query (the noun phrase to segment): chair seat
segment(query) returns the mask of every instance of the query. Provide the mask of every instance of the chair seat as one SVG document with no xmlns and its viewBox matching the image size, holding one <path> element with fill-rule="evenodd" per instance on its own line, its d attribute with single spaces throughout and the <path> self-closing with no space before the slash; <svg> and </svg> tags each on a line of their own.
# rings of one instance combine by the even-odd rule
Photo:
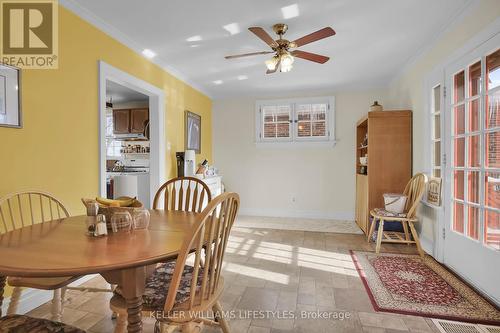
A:
<svg viewBox="0 0 500 333">
<path fill-rule="evenodd" d="M 372 210 L 374 214 L 383 217 L 391 217 L 402 218 L 406 218 L 407 214 L 405 213 L 397 213 L 391 212 L 381 208 L 376 208 Z"/>
<path fill-rule="evenodd" d="M 85 331 L 75 327 L 58 322 L 21 315 L 10 315 L 0 318 L 0 333 L 85 333 Z"/>
<path fill-rule="evenodd" d="M 65 277 L 43 278 L 36 278 L 14 277 L 8 277 L 7 282 L 10 286 L 15 287 L 23 287 L 39 289 L 46 290 L 53 290 L 58 289 L 64 287 L 81 277 L 79 276 L 75 276 L 73 277 Z"/>
<path fill-rule="evenodd" d="M 176 262 L 172 261 L 167 263 L 162 263 L 157 266 L 153 274 L 147 278 L 143 298 L 143 305 L 144 309 L 153 310 L 163 310 L 167 295 L 174 271 Z M 191 282 L 194 269 L 192 266 L 185 265 L 184 269 L 176 297 L 175 305 L 187 301 L 190 297 Z M 200 288 L 202 279 L 203 269 L 200 267 L 196 291 Z M 122 296 L 120 287 L 115 288 L 115 294 Z"/>
</svg>

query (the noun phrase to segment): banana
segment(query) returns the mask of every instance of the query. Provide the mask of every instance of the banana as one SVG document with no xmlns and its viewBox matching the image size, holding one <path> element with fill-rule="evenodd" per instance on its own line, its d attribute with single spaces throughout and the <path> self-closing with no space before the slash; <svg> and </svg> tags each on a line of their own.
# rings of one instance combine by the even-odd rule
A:
<svg viewBox="0 0 500 333">
<path fill-rule="evenodd" d="M 96 201 L 101 204 L 110 207 L 128 207 L 133 204 L 136 199 L 135 198 L 125 199 L 109 199 L 100 197 L 96 197 Z"/>
</svg>

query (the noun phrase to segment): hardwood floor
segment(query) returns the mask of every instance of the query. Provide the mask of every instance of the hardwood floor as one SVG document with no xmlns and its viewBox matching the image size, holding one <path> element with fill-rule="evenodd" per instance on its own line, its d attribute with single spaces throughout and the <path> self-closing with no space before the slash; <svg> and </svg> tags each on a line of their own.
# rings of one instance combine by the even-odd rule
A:
<svg viewBox="0 0 500 333">
<path fill-rule="evenodd" d="M 233 333 L 350 332 L 384 333 L 405 332 L 439 332 L 428 318 L 374 312 L 367 294 L 350 258 L 349 250 L 374 251 L 374 243 L 368 244 L 364 235 L 275 230 L 269 229 L 254 229 L 234 227 L 225 258 L 225 290 L 221 301 L 224 311 L 235 310 L 229 314 L 238 317 L 229 321 Z M 91 333 L 112 333 L 115 322 L 111 318 L 108 301 L 111 294 L 83 293 L 79 291 L 68 291 L 68 298 L 62 320 L 86 330 Z M 382 244 L 382 252 L 416 253 L 415 246 Z M 45 304 L 30 312 L 31 316 L 48 317 L 50 313 L 50 304 Z M 154 321 L 146 317 L 143 332 L 153 332 Z M 94 286 L 102 286 L 106 283 L 99 277 L 85 283 Z M 206 327 L 204 333 L 219 332 L 216 328 Z M 319 313 L 331 319 L 312 318 Z M 253 310 L 268 311 L 268 315 L 253 312 Z M 292 311 L 297 318 L 289 318 Z M 344 320 L 335 319 L 344 315 Z"/>
</svg>

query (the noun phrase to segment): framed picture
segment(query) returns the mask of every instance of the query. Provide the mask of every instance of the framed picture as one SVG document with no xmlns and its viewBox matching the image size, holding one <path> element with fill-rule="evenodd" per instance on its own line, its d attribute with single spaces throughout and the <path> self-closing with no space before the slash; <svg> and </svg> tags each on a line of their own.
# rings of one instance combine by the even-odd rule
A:
<svg viewBox="0 0 500 333">
<path fill-rule="evenodd" d="M 197 154 L 201 153 L 201 116 L 189 111 L 185 111 L 185 150 L 194 150 Z"/>
<path fill-rule="evenodd" d="M 428 181 L 427 199 L 428 203 L 438 206 L 440 206 L 441 194 L 441 187 L 442 179 L 433 177 Z"/>
<path fill-rule="evenodd" d="M 22 128 L 21 117 L 20 80 L 20 69 L 18 68 L 3 64 L 0 63 L 0 126 L 7 127 Z"/>
</svg>

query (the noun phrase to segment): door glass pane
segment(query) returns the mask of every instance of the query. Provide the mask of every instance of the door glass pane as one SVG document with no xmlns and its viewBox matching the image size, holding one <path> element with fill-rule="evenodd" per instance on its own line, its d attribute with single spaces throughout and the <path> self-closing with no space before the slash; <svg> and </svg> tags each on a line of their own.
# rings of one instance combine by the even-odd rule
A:
<svg viewBox="0 0 500 333">
<path fill-rule="evenodd" d="M 470 202 L 479 204 L 480 198 L 480 172 L 476 171 L 471 171 L 473 172 L 468 172 L 468 196 L 467 201 Z"/>
<path fill-rule="evenodd" d="M 459 135 L 464 134 L 465 130 L 465 105 L 461 105 L 454 108 L 454 133 L 455 135 Z"/>
<path fill-rule="evenodd" d="M 469 148 L 468 155 L 469 153 L 468 161 L 468 165 L 471 167 L 480 167 L 480 136 L 478 135 L 474 135 L 469 137 L 468 138 Z"/>
<path fill-rule="evenodd" d="M 500 86 L 500 49 L 495 52 L 491 54 L 486 57 L 486 65 L 487 89 L 492 89 L 496 87 Z"/>
<path fill-rule="evenodd" d="M 441 138 L 440 127 L 440 114 L 436 114 L 435 116 L 434 114 L 434 139 L 439 139 Z"/>
<path fill-rule="evenodd" d="M 434 88 L 433 89 L 433 112 L 439 112 L 440 110 L 440 103 L 441 105 L 440 98 L 441 95 L 440 90 L 440 85 L 439 85 Z"/>
<path fill-rule="evenodd" d="M 463 234 L 464 230 L 464 207 L 462 203 L 455 202 L 454 205 L 454 213 L 453 230 L 455 231 Z"/>
<path fill-rule="evenodd" d="M 491 128 L 500 127 L 500 91 L 498 91 L 493 94 L 488 96 L 487 97 L 486 95 L 488 108 L 487 113 L 485 117 L 486 123 L 486 128 Z"/>
<path fill-rule="evenodd" d="M 471 132 L 475 132 L 480 130 L 479 125 L 480 99 L 476 99 L 470 102 L 469 103 L 469 131 Z"/>
<path fill-rule="evenodd" d="M 484 242 L 489 246 L 497 250 L 500 250 L 500 213 L 487 209 L 484 211 L 485 215 L 485 229 Z"/>
<path fill-rule="evenodd" d="M 477 207 L 472 206 L 468 206 L 468 225 L 467 232 L 468 236 L 474 239 L 478 240 L 479 238 L 480 216 L 480 209 Z"/>
<path fill-rule="evenodd" d="M 481 66 L 481 62 L 479 61 L 469 67 L 469 97 L 472 97 L 478 95 L 480 91 Z"/>
<path fill-rule="evenodd" d="M 455 199 L 464 200 L 464 171 L 454 171 L 454 197 Z"/>
<path fill-rule="evenodd" d="M 485 153 L 486 167 L 493 168 L 500 168 L 500 131 L 486 133 Z"/>
<path fill-rule="evenodd" d="M 462 167 L 464 166 L 465 148 L 465 138 L 456 138 L 454 141 L 454 150 L 455 148 L 454 155 L 454 166 L 458 167 Z"/>
<path fill-rule="evenodd" d="M 500 208 L 500 172 L 487 172 L 485 176 L 485 206 L 496 208 Z"/>
<path fill-rule="evenodd" d="M 434 161 L 433 159 L 434 166 L 440 166 L 441 148 L 441 142 L 439 141 L 433 143 L 434 147 Z"/>
<path fill-rule="evenodd" d="M 465 90 L 465 76 L 464 71 L 461 71 L 461 72 L 455 75 L 454 78 L 454 104 L 458 103 L 464 100 Z"/>
</svg>

